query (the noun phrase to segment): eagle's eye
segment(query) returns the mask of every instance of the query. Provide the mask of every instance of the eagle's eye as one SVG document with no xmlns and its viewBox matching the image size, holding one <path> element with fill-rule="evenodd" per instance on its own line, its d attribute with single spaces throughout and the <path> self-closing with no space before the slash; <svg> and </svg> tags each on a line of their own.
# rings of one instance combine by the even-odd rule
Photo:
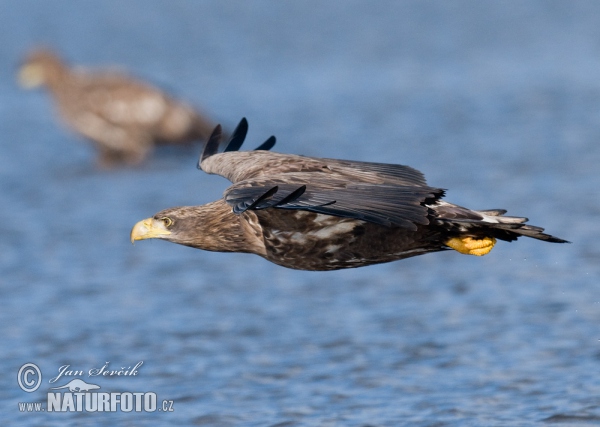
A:
<svg viewBox="0 0 600 427">
<path fill-rule="evenodd" d="M 162 217 L 164 218 L 160 218 L 160 219 L 163 223 L 166 228 L 168 228 L 172 226 L 173 224 L 173 220 L 167 217 Z"/>
</svg>

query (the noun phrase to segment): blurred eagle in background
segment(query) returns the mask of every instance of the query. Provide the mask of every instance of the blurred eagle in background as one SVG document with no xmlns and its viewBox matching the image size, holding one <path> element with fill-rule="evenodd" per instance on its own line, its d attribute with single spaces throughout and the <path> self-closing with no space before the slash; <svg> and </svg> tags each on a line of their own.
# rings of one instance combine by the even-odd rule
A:
<svg viewBox="0 0 600 427">
<path fill-rule="evenodd" d="M 187 144 L 193 141 L 204 141 L 208 139 L 215 125 L 192 107 L 171 97 L 157 88 L 116 71 L 94 71 L 70 67 L 49 49 L 38 49 L 28 55 L 19 70 L 18 77 L 19 83 L 26 88 L 36 88 L 42 86 L 48 89 L 62 119 L 71 129 L 94 142 L 99 152 L 98 162 L 101 166 L 108 167 L 121 163 L 133 165 L 141 163 L 157 144 Z"/>
<path fill-rule="evenodd" d="M 479 256 L 487 254 L 499 239 L 509 241 L 525 236 L 548 242 L 565 243 L 565 240 L 543 233 L 543 228 L 525 224 L 528 218 L 507 216 L 504 209 L 473 210 L 443 201 L 444 189 L 428 186 L 422 173 L 408 166 L 299 156 L 269 152 L 276 140 L 273 136 L 254 151 L 238 152 L 249 126 L 244 118 L 234 132 L 224 152 L 219 154 L 220 126 L 216 129 L 204 148 L 198 167 L 207 173 L 221 175 L 233 183 L 225 192 L 223 198 L 207 205 L 169 208 L 137 223 L 131 231 L 131 241 L 155 238 L 210 251 L 254 253 L 284 267 L 306 270 L 332 270 L 357 267 L 392 261 L 433 252 L 454 249 L 460 253 Z"/>
</svg>

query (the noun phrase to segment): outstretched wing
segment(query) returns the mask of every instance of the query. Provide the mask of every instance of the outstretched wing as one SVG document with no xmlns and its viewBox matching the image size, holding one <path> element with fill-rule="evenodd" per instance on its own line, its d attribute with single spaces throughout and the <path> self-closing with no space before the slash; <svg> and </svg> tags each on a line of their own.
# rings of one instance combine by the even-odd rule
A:
<svg viewBox="0 0 600 427">
<path fill-rule="evenodd" d="M 348 218 L 358 219 L 390 227 L 401 227 L 416 230 L 418 224 L 429 224 L 427 216 L 428 211 L 424 204 L 434 202 L 443 196 L 443 190 L 424 186 L 387 185 L 350 182 L 340 179 L 316 177 L 312 174 L 286 174 L 268 179 L 258 179 L 242 181 L 229 187 L 224 194 L 224 199 L 237 214 L 248 210 L 273 209 L 295 209 Z"/>
<path fill-rule="evenodd" d="M 198 165 L 205 172 L 223 176 L 235 184 L 224 193 L 224 198 L 237 214 L 247 210 L 274 209 L 290 209 L 305 210 L 335 216 L 358 219 L 390 227 L 397 226 L 416 230 L 418 224 L 428 224 L 426 203 L 432 203 L 443 196 L 443 190 L 427 186 L 422 173 L 410 167 L 401 165 L 306 157 L 267 152 L 276 143 L 273 136 L 252 152 L 239 152 L 248 130 L 247 119 L 242 119 L 222 154 L 217 154 L 221 130 L 217 127 L 205 147 Z"/>
<path fill-rule="evenodd" d="M 248 122 L 244 117 L 233 133 L 223 153 L 217 154 L 221 137 L 221 130 L 219 125 L 213 132 L 200 157 L 198 167 L 207 173 L 220 175 L 235 183 L 249 179 L 273 176 L 292 173 L 303 173 L 308 172 L 325 177 L 344 179 L 350 181 L 378 184 L 426 186 L 426 182 L 422 173 L 410 167 L 402 165 L 309 157 L 268 152 L 275 145 L 275 136 L 271 137 L 253 151 L 247 152 L 239 152 L 248 131 Z"/>
<path fill-rule="evenodd" d="M 395 185 L 418 186 L 428 186 L 422 173 L 410 167 L 402 165 L 308 157 L 277 153 L 261 150 L 246 152 L 226 152 L 205 157 L 200 164 L 200 168 L 207 173 L 220 175 L 235 183 L 251 179 L 267 179 L 290 174 L 309 173 L 316 178 L 327 178 L 344 180 L 348 182 Z"/>
</svg>

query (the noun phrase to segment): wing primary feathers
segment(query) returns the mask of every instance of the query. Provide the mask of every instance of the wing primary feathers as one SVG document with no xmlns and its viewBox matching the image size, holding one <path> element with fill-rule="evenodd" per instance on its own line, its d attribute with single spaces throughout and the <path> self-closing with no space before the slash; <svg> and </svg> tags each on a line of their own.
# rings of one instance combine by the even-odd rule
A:
<svg viewBox="0 0 600 427">
<path fill-rule="evenodd" d="M 198 170 L 202 162 L 207 158 L 217 153 L 219 146 L 222 134 L 222 129 L 221 125 L 217 125 L 213 131 L 209 139 L 205 144 L 197 165 Z"/>
<path fill-rule="evenodd" d="M 289 194 L 280 201 L 273 205 L 271 205 L 276 207 L 284 205 L 296 200 L 297 199 L 301 196 L 303 195 L 306 190 L 306 185 L 303 185 L 297 189 Z"/>
<path fill-rule="evenodd" d="M 266 141 L 256 148 L 255 147 L 254 151 L 261 151 L 259 150 L 265 151 L 269 151 L 274 146 L 276 142 L 276 137 L 274 136 L 270 136 Z"/>
<path fill-rule="evenodd" d="M 235 213 L 244 212 L 251 204 L 254 211 L 272 207 L 278 209 L 305 210 L 328 215 L 357 219 L 389 227 L 400 227 L 416 230 L 418 225 L 429 225 L 428 210 L 424 203 L 442 190 L 429 187 L 397 186 L 370 184 L 349 184 L 344 180 L 314 178 L 312 182 L 290 182 L 283 179 L 269 180 L 243 181 L 232 186 L 225 193 L 225 200 L 233 209 Z M 256 201 L 277 184 L 279 193 L 270 200 L 263 199 Z M 300 188 L 305 185 L 307 189 L 301 194 Z M 477 219 L 482 219 L 479 215 Z"/>
<path fill-rule="evenodd" d="M 324 207 L 332 205 L 336 203 L 336 200 L 333 200 L 328 202 L 316 205 L 314 205 L 308 206 L 312 208 L 317 208 Z"/>
<path fill-rule="evenodd" d="M 275 186 L 269 190 L 262 195 L 255 201 L 249 206 L 244 210 L 260 209 L 262 208 L 257 206 L 265 200 L 272 197 L 278 190 L 278 186 Z"/>
<path fill-rule="evenodd" d="M 238 151 L 245 139 L 248 129 L 248 123 L 245 117 L 241 119 L 241 120 L 236 128 L 233 133 L 224 151 L 225 152 L 234 151 Z"/>
</svg>

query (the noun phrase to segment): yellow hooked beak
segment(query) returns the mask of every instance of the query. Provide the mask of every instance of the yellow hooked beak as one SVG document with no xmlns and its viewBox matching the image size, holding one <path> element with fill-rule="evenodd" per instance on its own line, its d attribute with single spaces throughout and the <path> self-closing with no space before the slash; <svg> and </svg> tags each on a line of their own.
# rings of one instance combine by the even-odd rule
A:
<svg viewBox="0 0 600 427">
<path fill-rule="evenodd" d="M 147 218 L 135 224 L 131 231 L 130 237 L 132 244 L 137 240 L 141 240 L 155 238 L 159 238 L 163 236 L 170 235 L 171 231 L 167 230 L 164 223 L 162 221 L 151 218 Z"/>
<path fill-rule="evenodd" d="M 41 66 L 33 64 L 29 64 L 21 67 L 18 73 L 18 81 L 21 87 L 26 89 L 30 89 L 38 87 L 44 84 L 44 72 Z"/>
</svg>

